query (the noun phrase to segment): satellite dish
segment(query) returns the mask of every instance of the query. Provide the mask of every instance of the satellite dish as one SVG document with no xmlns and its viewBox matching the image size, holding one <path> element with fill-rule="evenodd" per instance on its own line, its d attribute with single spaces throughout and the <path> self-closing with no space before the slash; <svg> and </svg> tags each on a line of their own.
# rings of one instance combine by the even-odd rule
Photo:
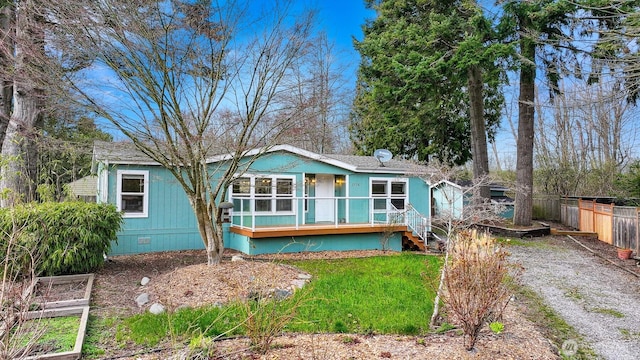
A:
<svg viewBox="0 0 640 360">
<path fill-rule="evenodd" d="M 378 149 L 374 151 L 374 157 L 380 161 L 381 166 L 384 166 L 384 163 L 387 162 L 392 159 L 393 155 L 392 154 L 389 150 L 385 149 Z"/>
</svg>

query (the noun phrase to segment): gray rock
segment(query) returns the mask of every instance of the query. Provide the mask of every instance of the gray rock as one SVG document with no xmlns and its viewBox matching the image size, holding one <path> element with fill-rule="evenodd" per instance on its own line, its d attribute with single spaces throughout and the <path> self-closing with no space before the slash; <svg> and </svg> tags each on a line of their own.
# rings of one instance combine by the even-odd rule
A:
<svg viewBox="0 0 640 360">
<path fill-rule="evenodd" d="M 297 280 L 292 280 L 291 285 L 296 288 L 301 289 L 305 286 L 306 282 L 306 280 L 296 279 Z"/>
<path fill-rule="evenodd" d="M 232 262 L 239 261 L 244 261 L 244 258 L 241 256 L 236 255 L 232 256 L 231 260 Z"/>
<path fill-rule="evenodd" d="M 140 308 L 142 306 L 149 302 L 149 295 L 146 293 L 141 293 L 135 300 L 135 301 Z"/>
<path fill-rule="evenodd" d="M 310 280 L 312 277 L 312 275 L 308 274 L 307 274 L 302 273 L 298 274 L 298 279 L 305 280 Z"/>
<path fill-rule="evenodd" d="M 149 309 L 149 313 L 150 312 L 153 314 L 157 315 L 162 313 L 166 311 L 165 310 L 164 306 L 158 303 L 154 303 Z"/>
<path fill-rule="evenodd" d="M 292 291 L 285 289 L 275 289 L 273 292 L 273 296 L 278 300 L 283 300 L 291 296 L 292 295 Z"/>
<path fill-rule="evenodd" d="M 140 285 L 143 286 L 147 285 L 150 281 L 151 280 L 147 277 L 143 277 L 140 282 Z"/>
</svg>

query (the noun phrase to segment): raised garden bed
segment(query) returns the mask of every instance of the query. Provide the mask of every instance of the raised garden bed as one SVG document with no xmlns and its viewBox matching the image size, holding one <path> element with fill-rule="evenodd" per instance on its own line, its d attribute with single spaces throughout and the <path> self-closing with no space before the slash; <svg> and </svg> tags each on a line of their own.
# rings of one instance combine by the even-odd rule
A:
<svg viewBox="0 0 640 360">
<path fill-rule="evenodd" d="M 473 225 L 479 229 L 487 231 L 492 234 L 498 236 L 510 237 L 515 238 L 538 237 L 546 236 L 550 234 L 551 230 L 550 226 L 548 224 L 540 223 L 535 223 L 528 227 L 511 227 L 501 224 L 490 224 L 478 223 Z"/>
<path fill-rule="evenodd" d="M 82 274 L 78 275 L 70 275 L 46 277 L 38 277 L 30 289 L 26 290 L 31 293 L 34 298 L 34 302 L 39 305 L 39 309 L 46 309 L 70 307 L 88 306 L 94 280 L 94 274 Z"/>
<path fill-rule="evenodd" d="M 71 350 L 61 351 L 55 349 L 49 350 L 53 352 L 38 353 L 24 358 L 27 360 L 43 359 L 58 360 L 71 360 L 80 359 L 85 335 L 89 312 L 89 306 L 83 306 L 79 307 L 74 307 L 51 309 L 47 309 L 40 311 L 28 312 L 27 318 L 36 321 L 42 321 L 49 318 L 60 317 L 77 317 L 79 322 L 76 333 L 75 342 Z M 42 323 L 44 330 L 43 338 L 47 336 L 47 331 L 60 331 L 57 329 L 48 329 L 46 323 Z M 44 348 L 43 351 L 50 351 Z"/>
<path fill-rule="evenodd" d="M 45 319 L 60 317 L 74 317 L 78 319 L 78 325 L 72 327 L 77 330 L 75 337 L 75 342 L 72 349 L 63 349 L 59 351 L 53 346 L 52 352 L 47 352 L 47 345 L 36 347 L 36 353 L 25 359 L 33 359 L 70 360 L 80 358 L 85 335 L 89 312 L 89 306 L 91 291 L 94 279 L 94 274 L 58 276 L 48 277 L 39 277 L 28 290 L 32 296 L 34 310 L 25 314 L 25 320 L 40 321 L 44 328 L 43 330 L 46 338 L 47 331 L 61 331 L 52 325 L 53 329 L 48 329 Z"/>
</svg>

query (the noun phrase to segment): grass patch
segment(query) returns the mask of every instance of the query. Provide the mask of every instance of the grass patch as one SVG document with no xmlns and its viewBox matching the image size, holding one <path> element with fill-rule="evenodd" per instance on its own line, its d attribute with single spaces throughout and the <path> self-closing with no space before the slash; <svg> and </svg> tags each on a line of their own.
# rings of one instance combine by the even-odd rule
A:
<svg viewBox="0 0 640 360">
<path fill-rule="evenodd" d="M 298 321 L 294 321 L 290 326 L 291 331 L 315 332 L 419 334 L 427 331 L 426 325 L 433 310 L 433 300 L 435 293 L 425 280 L 437 278 L 440 265 L 440 258 L 406 253 L 398 256 L 390 256 L 355 259 L 342 259 L 293 262 L 293 265 L 303 269 L 314 275 L 314 281 L 308 286 L 309 300 L 299 310 Z"/>
<path fill-rule="evenodd" d="M 635 340 L 640 339 L 640 332 L 633 332 L 627 329 L 623 328 L 619 328 L 620 333 L 622 334 L 625 340 Z"/>
<path fill-rule="evenodd" d="M 549 339 L 560 349 L 563 343 L 568 340 L 577 340 L 579 344 L 577 353 L 570 359 L 581 360 L 590 360 L 598 358 L 594 351 L 589 345 L 585 343 L 581 335 L 572 327 L 549 306 L 544 301 L 535 291 L 525 286 L 517 286 L 515 290 L 518 297 L 524 305 L 523 311 L 526 317 L 540 327 L 545 337 Z"/>
<path fill-rule="evenodd" d="M 74 349 L 76 339 L 80 324 L 80 317 L 76 316 L 61 317 L 45 318 L 27 321 L 23 330 L 21 330 L 22 334 L 19 342 L 24 346 L 33 341 L 35 336 L 35 347 L 39 354 L 50 353 L 56 353 L 70 351 Z"/>
<path fill-rule="evenodd" d="M 598 313 L 611 316 L 617 318 L 624 318 L 625 316 L 624 314 L 616 310 L 607 308 L 593 308 L 588 311 Z"/>
<path fill-rule="evenodd" d="M 428 332 L 427 325 L 433 309 L 434 290 L 425 279 L 437 279 L 441 261 L 438 257 L 410 254 L 403 254 L 396 256 L 388 256 L 353 259 L 315 260 L 288 262 L 314 275 L 314 280 L 291 298 L 278 304 L 278 311 L 286 312 L 297 306 L 296 317 L 286 326 L 285 331 L 308 332 L 317 332 L 403 334 L 422 334 Z M 115 337 L 122 342 L 130 341 L 147 346 L 154 346 L 171 336 L 179 340 L 187 340 L 192 336 L 205 336 L 209 337 L 244 334 L 243 322 L 244 318 L 241 305 L 231 304 L 222 308 L 208 307 L 193 309 L 183 309 L 171 314 L 154 315 L 147 313 L 129 317 L 120 324 Z"/>
<path fill-rule="evenodd" d="M 125 319 L 118 327 L 115 338 L 120 342 L 130 340 L 138 344 L 149 346 L 154 346 L 172 335 L 180 339 L 194 335 L 209 337 L 229 336 L 243 333 L 238 325 L 243 321 L 241 308 L 236 304 L 232 304 L 222 308 L 213 306 L 194 309 L 187 308 L 171 313 L 165 313 L 158 315 L 147 313 L 139 314 Z"/>
<path fill-rule="evenodd" d="M 567 289 L 564 294 L 567 297 L 576 300 L 583 300 L 584 298 L 584 296 L 580 292 L 578 287 L 574 287 Z"/>
</svg>

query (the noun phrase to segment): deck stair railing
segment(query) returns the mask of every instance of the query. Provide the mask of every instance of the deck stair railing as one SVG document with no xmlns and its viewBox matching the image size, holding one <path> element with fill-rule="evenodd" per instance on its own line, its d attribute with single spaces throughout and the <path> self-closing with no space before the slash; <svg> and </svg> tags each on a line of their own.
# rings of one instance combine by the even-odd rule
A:
<svg viewBox="0 0 640 360">
<path fill-rule="evenodd" d="M 412 205 L 407 203 L 404 209 L 398 209 L 393 205 L 391 205 L 391 211 L 386 221 L 391 224 L 404 224 L 426 244 L 430 229 L 429 219 L 416 210 Z"/>
</svg>

